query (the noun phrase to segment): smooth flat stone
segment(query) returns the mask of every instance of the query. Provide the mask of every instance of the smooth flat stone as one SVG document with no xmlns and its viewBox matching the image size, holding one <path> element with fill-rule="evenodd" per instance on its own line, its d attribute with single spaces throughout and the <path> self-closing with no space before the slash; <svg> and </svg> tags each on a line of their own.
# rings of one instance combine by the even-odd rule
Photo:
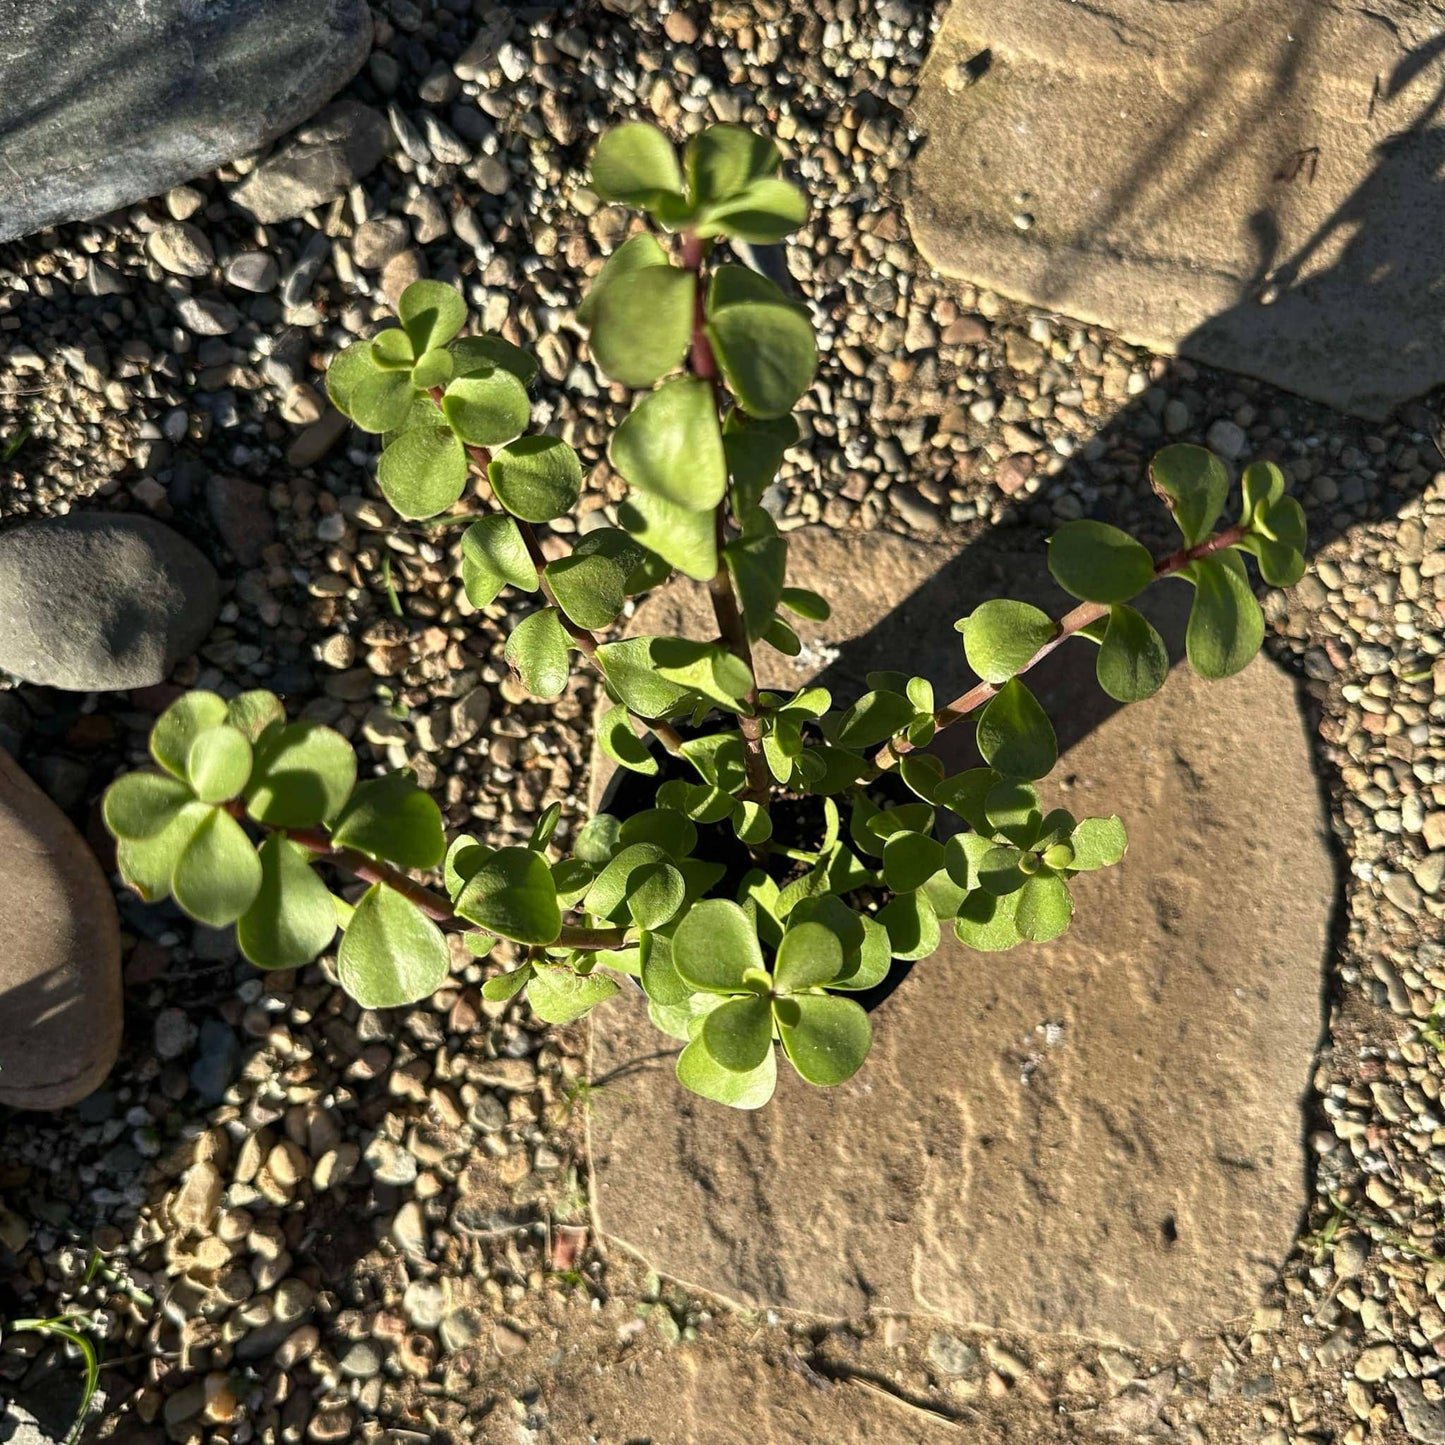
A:
<svg viewBox="0 0 1445 1445">
<path fill-rule="evenodd" d="M 120 513 L 77 513 L 24 523 L 0 534 L 0 667 L 28 682 L 74 691 L 121 690 L 163 682 L 178 661 L 194 652 L 209 632 L 220 607 L 220 583 L 213 566 L 191 543 L 153 518 Z"/>
<path fill-rule="evenodd" d="M 358 70 L 369 51 L 373 21 L 363 0 L 112 0 L 0 0 L 0 147 L 7 163 L 0 169 L 0 242 L 56 223 L 96 216 L 167 190 L 271 141 L 319 109 Z"/>
<path fill-rule="evenodd" d="M 1121 866 L 1074 880 L 1075 922 L 1055 943 L 981 955 L 948 939 L 873 1014 L 874 1050 L 861 1072 L 839 1089 L 812 1089 L 783 1067 L 776 1099 L 758 1113 L 734 1112 L 687 1094 L 673 1078 L 672 1045 L 627 993 L 593 1014 L 590 1077 L 609 1081 L 591 1117 L 594 1191 L 602 1228 L 662 1272 L 741 1303 L 852 1318 L 873 1310 L 933 1313 L 960 1327 L 1070 1334 L 1142 1347 L 1160 1346 L 1251 1310 L 1287 1256 L 1306 1200 L 1302 1105 L 1322 1024 L 1320 990 L 1335 881 L 1306 729 L 1290 679 L 1263 657 L 1228 681 L 1205 685 L 1180 665 L 1154 700 L 1118 711 L 1096 687 L 1089 644 L 1070 644 L 1029 675 L 1066 750 L 1042 796 L 1081 815 L 1119 813 L 1129 830 L 1130 852 Z M 764 650 L 764 685 L 789 690 L 819 672 L 838 698 L 857 694 L 867 670 L 898 667 L 933 677 L 941 700 L 970 683 L 953 621 L 989 595 L 1010 595 L 1058 611 L 1067 600 L 1039 570 L 1039 547 L 1011 553 L 980 543 L 962 554 L 885 535 L 846 539 L 812 530 L 791 535 L 790 581 L 822 591 L 835 605 L 829 623 L 801 627 L 806 648 L 795 661 Z M 633 631 L 705 634 L 710 621 L 701 595 L 672 586 L 640 608 Z M 1179 585 L 1148 611 L 1177 631 L 1189 598 Z M 966 724 L 948 732 L 950 770 L 970 765 Z"/>
<path fill-rule="evenodd" d="M 77 1102 L 98 1087 L 112 1068 L 119 1049 L 122 1017 L 119 925 L 111 889 L 95 858 L 78 833 L 7 752 L 0 750 L 0 855 L 6 862 L 0 895 L 0 1023 L 0 1105 L 20 1109 L 58 1109 Z"/>
<path fill-rule="evenodd" d="M 928 137 L 913 167 L 907 211 L 915 242 L 939 271 L 1121 333 L 1130 341 L 1254 376 L 1360 416 L 1383 420 L 1398 404 L 1445 381 L 1445 303 L 1437 284 L 1436 241 L 1445 225 L 1445 194 L 1437 180 L 1445 139 L 1436 98 L 1445 86 L 1445 52 L 1429 39 L 1445 19 L 1439 4 L 1327 4 L 1312 0 L 1194 0 L 1188 5 L 1142 0 L 953 0 L 921 77 L 913 118 Z"/>
</svg>

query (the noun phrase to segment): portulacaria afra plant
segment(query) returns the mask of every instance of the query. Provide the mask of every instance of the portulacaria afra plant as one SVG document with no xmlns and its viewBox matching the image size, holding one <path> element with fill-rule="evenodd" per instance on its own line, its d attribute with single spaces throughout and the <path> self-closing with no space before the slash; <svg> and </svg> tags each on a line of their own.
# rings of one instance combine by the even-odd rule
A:
<svg viewBox="0 0 1445 1445">
<path fill-rule="evenodd" d="M 525 961 L 484 985 L 494 1001 L 522 993 L 543 1020 L 570 1023 L 635 980 L 658 1027 L 681 1043 L 676 1072 L 688 1089 L 728 1105 L 757 1108 L 773 1094 L 780 1059 L 814 1085 L 840 1084 L 864 1064 L 872 1029 L 855 995 L 936 950 L 945 927 L 967 948 L 992 951 L 1055 939 L 1071 922 L 1070 880 L 1122 858 L 1126 834 L 1118 817 L 1078 818 L 1040 798 L 1058 751 L 1053 727 L 1023 678 L 1041 658 L 1073 639 L 1096 648 L 1098 684 L 1122 703 L 1147 698 L 1164 683 L 1169 664 L 1161 637 L 1132 603 L 1159 578 L 1178 577 L 1194 588 L 1186 655 L 1197 674 L 1222 679 L 1250 661 L 1265 631 L 1244 558 L 1273 586 L 1290 586 L 1303 571 L 1304 519 L 1277 466 L 1261 461 L 1245 469 L 1238 518 L 1222 521 L 1231 481 L 1220 460 L 1197 446 L 1171 445 L 1152 460 L 1152 484 L 1180 530 L 1180 549 L 1160 559 L 1123 531 L 1090 519 L 1067 523 L 1049 541 L 1050 571 L 1079 604 L 1058 620 L 1020 601 L 989 600 L 956 624 L 976 684 L 944 703 L 925 677 L 874 673 L 863 696 L 840 702 L 816 685 L 786 696 L 757 687 L 755 649 L 800 650 L 792 618 L 827 619 L 825 599 L 787 583 L 788 544 L 761 501 L 799 431 L 791 413 L 813 380 L 817 357 L 809 313 L 770 281 L 728 257 L 726 242 L 776 243 L 803 223 L 807 207 L 770 140 L 735 126 L 715 126 L 690 139 L 681 158 L 657 128 L 626 123 L 603 137 L 592 160 L 595 192 L 648 218 L 597 274 L 578 313 L 599 368 L 638 395 L 610 441 L 610 462 L 631 488 L 617 518 L 550 562 L 536 532 L 577 505 L 584 467 L 561 437 L 528 432 L 534 359 L 495 335 L 468 335 L 466 301 L 452 286 L 420 280 L 400 297 L 398 323 L 338 354 L 328 373 L 331 398 L 360 429 L 381 436 L 378 486 L 401 518 L 436 518 L 473 490 L 490 504 L 460 537 L 460 583 L 477 609 L 514 595 L 520 605 L 504 656 L 532 695 L 557 699 L 578 662 L 595 670 L 608 701 L 596 724 L 602 749 L 645 781 L 647 806 L 590 818 L 565 854 L 552 846 L 560 810 L 549 808 L 524 847 L 465 835 L 446 841 L 439 807 L 405 770 L 359 781 L 355 751 L 337 731 L 288 716 L 270 693 L 187 694 L 159 718 L 150 741 L 157 769 L 121 777 L 104 801 L 124 877 L 148 900 L 166 899 L 210 926 L 235 924 L 243 953 L 262 969 L 297 968 L 333 948 L 339 983 L 367 1008 L 403 1006 L 440 988 L 450 968 L 445 930 L 459 930 L 478 958 L 510 939 Z M 717 625 L 704 637 L 615 635 L 624 604 L 677 572 L 707 585 Z M 943 728 L 972 726 L 984 766 L 951 775 L 927 747 Z M 335 880 L 364 883 L 343 902 Z M 940 842 L 941 815 L 960 820 Z"/>
</svg>

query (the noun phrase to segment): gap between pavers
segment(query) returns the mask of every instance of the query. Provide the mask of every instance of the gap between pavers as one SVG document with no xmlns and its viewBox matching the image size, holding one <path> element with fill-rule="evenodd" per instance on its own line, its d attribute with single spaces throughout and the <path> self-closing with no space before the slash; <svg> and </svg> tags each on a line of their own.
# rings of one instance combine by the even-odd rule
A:
<svg viewBox="0 0 1445 1445">
<path fill-rule="evenodd" d="M 589 1111 L 594 1203 L 601 1230 L 667 1275 L 741 1304 L 845 1319 L 876 1310 L 935 1314 L 957 1326 L 1068 1334 L 1139 1347 L 1161 1347 L 1250 1311 L 1284 1262 L 1308 1198 L 1302 1104 L 1321 1027 L 1322 974 L 1336 883 L 1305 725 L 1291 680 L 1264 657 L 1229 681 L 1204 685 L 1179 665 L 1156 699 L 1117 711 L 1093 684 L 1091 646 L 1077 641 L 1030 675 L 1066 749 L 1044 798 L 1083 814 L 1116 811 L 1126 820 L 1132 849 L 1122 866 L 1075 882 L 1076 921 L 1055 944 L 984 956 L 951 944 L 921 964 L 874 1015 L 875 1049 L 860 1075 L 836 1090 L 815 1090 L 781 1069 L 777 1098 L 760 1113 L 732 1112 L 685 1093 L 672 1077 L 672 1042 L 652 1029 L 636 996 L 614 998 L 593 1016 L 591 1078 L 608 1080 Z M 964 554 L 885 535 L 847 538 L 814 529 L 791 534 L 790 581 L 825 592 L 835 605 L 831 622 L 803 627 L 805 653 L 791 661 L 762 648 L 764 685 L 789 689 L 816 675 L 850 697 L 871 668 L 906 668 L 934 677 L 942 698 L 969 681 L 952 621 L 989 595 L 1012 595 L 1055 609 L 1065 600 L 1042 571 L 1037 550 L 1013 554 L 979 543 Z M 641 607 L 631 631 L 708 633 L 709 617 L 701 590 L 674 584 Z M 1155 619 L 1178 634 L 1187 591 L 1166 586 Z"/>
</svg>

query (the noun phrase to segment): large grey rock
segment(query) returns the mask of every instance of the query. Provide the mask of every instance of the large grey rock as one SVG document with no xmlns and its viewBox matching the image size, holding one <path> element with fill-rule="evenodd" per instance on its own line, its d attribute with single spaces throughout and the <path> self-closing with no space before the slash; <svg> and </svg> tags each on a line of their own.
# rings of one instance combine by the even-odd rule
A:
<svg viewBox="0 0 1445 1445">
<path fill-rule="evenodd" d="M 178 661 L 194 652 L 210 630 L 219 609 L 219 578 L 210 563 L 192 544 L 156 520 L 131 514 L 77 514 L 25 523 L 0 534 L 0 668 L 29 682 L 74 691 L 117 690 L 148 686 L 164 680 Z"/>
<path fill-rule="evenodd" d="M 914 970 L 873 1015 L 875 1048 L 860 1074 L 836 1090 L 813 1089 L 784 1068 L 772 1104 L 748 1115 L 689 1096 L 674 1081 L 670 1045 L 627 993 L 593 1014 L 591 1077 L 609 1081 L 590 1119 L 594 1188 L 601 1227 L 665 1273 L 744 1304 L 852 1318 L 873 1310 L 932 1313 L 962 1327 L 1061 1333 L 1156 1348 L 1249 1311 L 1288 1255 L 1306 1198 L 1302 1103 L 1321 1026 L 1320 988 L 1335 882 L 1307 736 L 1291 680 L 1262 657 L 1230 681 L 1204 685 L 1181 666 L 1150 702 L 1115 711 L 1095 686 L 1089 645 L 1072 643 L 1029 676 L 1057 725 L 1064 753 L 1043 794 L 1080 815 L 1119 812 L 1129 831 L 1130 851 L 1122 866 L 1075 880 L 1075 922 L 1054 944 L 979 955 L 951 941 Z M 952 620 L 1000 591 L 1056 610 L 1069 601 L 1040 573 L 1038 553 L 973 546 L 965 556 L 883 535 L 849 539 L 806 531 L 792 534 L 790 580 L 826 593 L 835 607 L 829 623 L 804 626 L 800 659 L 766 658 L 763 685 L 792 690 L 841 646 L 822 678 L 839 697 L 856 695 L 868 670 L 899 667 L 932 676 L 943 699 L 970 683 Z M 673 585 L 639 609 L 635 630 L 711 632 L 705 598 Z M 962 726 L 947 733 L 950 770 L 970 765 Z M 1156 617 L 1177 630 L 1186 589 L 1175 588 Z"/>
<path fill-rule="evenodd" d="M 1445 131 L 1438 122 L 1445 82 L 1444 5 L 1408 0 L 1200 0 L 1166 5 L 1155 0 L 953 0 L 921 79 L 913 117 L 928 138 L 912 169 L 908 215 L 918 246 L 937 268 L 1022 300 L 1114 329 L 1133 341 L 1255 376 L 1363 416 L 1381 419 L 1400 402 L 1445 381 L 1445 293 L 1439 285 L 1439 237 L 1445 229 L 1445 188 L 1439 180 Z"/>
<path fill-rule="evenodd" d="M 93 216 L 154 195 L 263 145 L 311 115 L 356 72 L 369 51 L 372 18 L 363 0 L 49 0 L 0 0 L 0 234 L 0 241 L 58 223 Z"/>
<path fill-rule="evenodd" d="M 72 1104 L 97 1088 L 114 1064 L 121 1036 L 121 986 L 119 925 L 111 890 L 92 853 L 62 813 L 42 793 L 8 754 L 0 749 L 0 855 L 4 860 L 4 886 L 0 891 L 0 1104 L 11 1108 L 53 1109 Z"/>
</svg>

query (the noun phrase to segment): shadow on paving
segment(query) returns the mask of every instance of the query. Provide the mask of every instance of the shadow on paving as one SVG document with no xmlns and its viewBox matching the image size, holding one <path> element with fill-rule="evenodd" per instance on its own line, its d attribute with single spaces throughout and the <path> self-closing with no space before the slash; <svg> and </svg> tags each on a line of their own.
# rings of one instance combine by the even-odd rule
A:
<svg viewBox="0 0 1445 1445">
<path fill-rule="evenodd" d="M 927 671 L 940 703 L 965 691 L 974 682 L 951 624 L 989 597 L 1016 596 L 1058 615 L 1074 603 L 1046 573 L 1046 538 L 1059 522 L 1052 503 L 1065 494 L 1079 500 L 1078 514 L 1123 527 L 1161 556 L 1178 546 L 1177 531 L 1148 484 L 1147 461 L 1162 446 L 1181 440 L 1205 444 L 1211 422 L 1238 417 L 1252 435 L 1231 470 L 1248 460 L 1267 459 L 1282 463 L 1308 513 L 1311 557 L 1358 528 L 1386 522 L 1417 498 L 1443 464 L 1436 412 L 1426 397 L 1407 404 L 1390 423 L 1369 422 L 1191 360 L 1161 362 L 1152 387 L 1120 408 L 1044 482 L 1037 498 L 1016 497 L 996 525 L 985 528 L 866 634 L 846 643 L 818 678 L 844 704 L 865 690 L 870 670 Z M 1369 175 L 1313 236 L 1293 254 L 1279 255 L 1280 228 L 1265 197 L 1248 222 L 1260 245 L 1257 265 L 1237 304 L 1196 330 L 1180 347 L 1181 355 L 1211 354 L 1222 337 L 1259 337 L 1267 350 L 1316 345 L 1332 311 L 1386 289 L 1397 269 L 1418 259 L 1406 251 L 1421 243 L 1422 186 L 1428 188 L 1445 235 L 1445 134 L 1443 90 L 1410 128 L 1380 147 Z M 1078 683 L 1087 670 L 1072 653 L 1093 650 L 1082 643 L 1057 653 L 1028 677 L 1055 722 L 1062 756 L 1121 708 L 1097 687 Z M 1273 613 L 1265 650 L 1298 679 L 1302 716 L 1316 739 L 1328 679 L 1350 671 L 1349 658 L 1326 658 L 1296 602 Z M 1183 634 L 1192 588 L 1170 580 L 1154 588 L 1142 607 L 1163 631 L 1173 664 L 1183 660 Z M 1401 342 L 1426 361 L 1426 374 L 1445 375 L 1445 339 L 1429 328 L 1423 307 Z M 1328 958 L 1337 960 L 1346 948 L 1345 859 L 1332 841 L 1337 861 Z M 1390 79 L 1387 94 L 1402 88 L 1445 52 L 1444 37 L 1410 56 Z M 976 763 L 971 728 L 960 726 L 939 742 L 950 771 Z M 1316 741 L 1315 765 L 1326 810 L 1335 812 L 1346 787 Z M 1325 1027 L 1337 975 L 1329 968 L 1320 979 L 1318 1031 L 1322 1051 L 1331 1043 Z M 1299 1118 L 1301 1139 L 1325 1122 L 1310 1094 Z M 1169 398 L 1185 399 L 1190 420 L 1183 428 L 1163 424 Z M 1279 102 L 1308 106 L 1289 71 L 1280 76 Z M 1300 1178 L 1300 1224 L 1308 1217 L 1314 1180 Z M 750 256 L 756 267 L 778 277 L 780 255 Z M 627 1071 L 667 1067 L 651 1054 L 622 1066 Z M 941 656 L 957 660 L 949 677 L 928 669 Z M 1221 526 L 1236 519 L 1239 504 L 1237 483 Z M 1151 162 L 1167 165 L 1168 138 L 1163 136 Z M 1310 481 L 1334 474 L 1343 484 L 1315 489 Z M 1445 285 L 1445 256 L 1431 237 L 1432 254 L 1441 255 L 1439 285 Z M 1309 684 L 1302 677 L 1304 654 L 1313 650 Z M 1361 453 L 1363 464 L 1340 459 L 1349 447 Z M 1304 1169 L 1312 1170 L 1313 1152 L 1303 1147 Z M 1052 782 L 1069 773 L 1065 755 Z M 1144 158 L 1135 175 L 1145 175 L 1152 158 Z M 1218 880 L 1221 898 L 1234 880 Z M 1304 169 L 1294 183 L 1310 184 Z"/>
</svg>

